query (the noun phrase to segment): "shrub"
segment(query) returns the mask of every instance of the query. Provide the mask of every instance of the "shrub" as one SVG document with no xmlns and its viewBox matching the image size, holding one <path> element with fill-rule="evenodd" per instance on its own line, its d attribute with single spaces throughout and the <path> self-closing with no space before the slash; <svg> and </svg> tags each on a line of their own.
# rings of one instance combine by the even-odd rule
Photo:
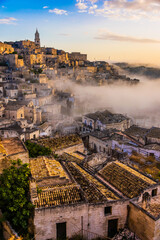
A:
<svg viewBox="0 0 160 240">
<path fill-rule="evenodd" d="M 34 143 L 29 140 L 28 139 L 25 143 L 26 146 L 29 152 L 29 156 L 32 158 L 35 158 L 39 156 L 47 156 L 51 155 L 52 151 L 50 148 L 42 146 L 38 144 Z"/>
<path fill-rule="evenodd" d="M 3 170 L 2 176 L 1 174 L 0 177 L 0 208 L 2 211 L 4 216 L 11 224 L 14 229 L 23 236 L 28 235 L 29 220 L 33 215 L 33 213 L 34 207 L 30 201 L 29 186 L 29 180 L 30 174 L 31 176 L 30 170 L 27 164 L 22 164 L 22 160 L 16 160 L 18 161 L 13 161 L 11 162 L 11 166 L 7 169 Z"/>
</svg>

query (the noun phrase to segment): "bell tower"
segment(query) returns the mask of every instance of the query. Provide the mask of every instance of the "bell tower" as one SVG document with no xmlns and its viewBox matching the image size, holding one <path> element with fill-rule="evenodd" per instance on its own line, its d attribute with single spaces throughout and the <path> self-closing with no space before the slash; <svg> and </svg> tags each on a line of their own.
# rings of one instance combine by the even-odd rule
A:
<svg viewBox="0 0 160 240">
<path fill-rule="evenodd" d="M 40 47 L 40 38 L 38 30 L 36 28 L 35 39 L 35 45 L 38 47 Z"/>
</svg>

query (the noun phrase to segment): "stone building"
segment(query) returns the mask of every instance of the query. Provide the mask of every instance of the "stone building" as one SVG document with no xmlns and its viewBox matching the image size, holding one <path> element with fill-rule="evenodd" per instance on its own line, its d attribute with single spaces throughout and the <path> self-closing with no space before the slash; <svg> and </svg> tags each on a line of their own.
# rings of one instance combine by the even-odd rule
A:
<svg viewBox="0 0 160 240">
<path fill-rule="evenodd" d="M 36 77 L 36 78 L 40 84 L 46 84 L 48 82 L 48 78 L 47 78 L 46 74 L 38 74 Z"/>
<path fill-rule="evenodd" d="M 20 57 L 20 60 L 18 54 L 5 54 L 4 57 L 4 62 L 6 62 L 8 66 L 9 66 L 14 69 L 19 68 L 20 68 L 24 67 L 24 63 L 23 58 L 21 59 Z"/>
<path fill-rule="evenodd" d="M 40 137 L 49 136 L 53 135 L 52 134 L 52 126 L 50 125 L 46 122 L 44 122 L 44 123 L 38 126 L 38 128 L 40 132 Z"/>
<path fill-rule="evenodd" d="M 14 48 L 17 50 L 18 49 L 32 51 L 36 48 L 35 42 L 28 40 L 24 40 L 20 41 L 17 41 L 13 43 Z"/>
<path fill-rule="evenodd" d="M 0 42 L 0 54 L 9 54 L 13 52 L 14 52 L 14 48 L 10 45 L 5 43 Z"/>
<path fill-rule="evenodd" d="M 6 138 L 17 137 L 21 139 L 23 141 L 34 139 L 40 138 L 39 137 L 39 129 L 35 128 L 37 127 L 28 126 L 28 123 L 27 126 L 23 126 L 25 125 L 18 123 L 20 122 L 14 122 L 13 124 L 5 127 L 1 127 L 0 130 L 0 136 Z"/>
<path fill-rule="evenodd" d="M 89 114 L 86 115 L 82 117 L 83 129 L 83 131 L 91 131 L 98 130 L 102 131 L 108 129 L 116 129 L 122 131 L 130 127 L 131 123 L 131 120 L 127 117 L 121 114 L 113 114 L 107 110 L 102 112 L 97 112 Z"/>
<path fill-rule="evenodd" d="M 57 50 L 55 48 L 51 48 L 47 47 L 46 49 L 45 47 L 45 54 L 48 55 L 52 55 L 57 56 Z M 46 57 L 47 57 L 47 56 L 46 55 Z"/>
<path fill-rule="evenodd" d="M 82 140 L 78 135 L 74 134 L 72 134 L 68 135 L 54 138 L 46 138 L 40 139 L 39 138 L 38 143 L 47 147 L 51 148 L 52 151 L 59 155 L 62 155 L 64 153 L 74 153 L 78 151 L 79 152 L 84 153 L 84 145 Z"/>
<path fill-rule="evenodd" d="M 12 98 L 17 98 L 19 93 L 18 88 L 18 87 L 11 86 L 11 87 L 6 88 L 5 91 L 7 97 Z"/>
<path fill-rule="evenodd" d="M 150 129 L 144 129 L 136 126 L 132 126 L 132 127 L 128 129 L 124 132 L 122 132 L 115 130 L 96 131 L 89 134 L 89 147 L 96 152 L 101 153 L 111 154 L 112 150 L 116 150 L 120 153 L 125 153 L 131 156 L 133 152 L 137 152 L 137 153 L 147 157 L 148 156 L 153 156 L 157 159 L 159 159 L 160 157 L 160 146 L 158 143 L 147 143 L 148 130 L 151 137 Z M 154 141 L 152 138 L 153 142 L 155 142 L 159 137 L 159 135 L 157 131 L 157 135 L 154 135 Z"/>
<path fill-rule="evenodd" d="M 27 100 L 20 101 L 16 101 L 16 104 L 19 106 L 23 106 L 24 108 L 24 117 L 26 120 L 35 124 L 40 124 L 42 121 L 41 110 L 34 106 L 33 101 L 26 99 Z"/>
<path fill-rule="evenodd" d="M 44 62 L 44 57 L 43 53 L 34 54 L 32 53 L 30 54 L 25 54 L 24 57 L 24 61 L 27 66 L 31 67 L 36 64 L 43 64 Z"/>
<path fill-rule="evenodd" d="M 158 185 L 157 188 L 150 188 L 146 193 L 144 190 L 143 194 L 139 197 L 129 202 L 129 213 L 128 224 L 130 229 L 138 235 L 141 240 L 159 240 L 160 238 L 160 230 L 159 232 L 160 226 L 160 194 L 159 196 L 160 190 Z"/>
<path fill-rule="evenodd" d="M 69 59 L 72 60 L 85 61 L 87 61 L 87 54 L 82 54 L 79 52 L 71 52 L 73 53 L 69 54 Z"/>
<path fill-rule="evenodd" d="M 5 109 L 5 118 L 10 119 L 16 120 L 23 119 L 24 119 L 24 106 L 22 106 L 18 105 L 13 102 L 13 103 L 6 106 Z"/>
<path fill-rule="evenodd" d="M 148 144 L 160 144 L 160 128 L 154 127 L 152 127 L 148 132 L 146 136 L 146 140 Z"/>
<path fill-rule="evenodd" d="M 145 192 L 149 194 L 159 195 L 160 188 L 155 181 L 138 172 L 138 171 L 117 161 L 108 164 L 94 175 L 89 169 L 85 169 L 80 163 L 80 159 L 64 154 L 59 159 L 59 161 L 44 157 L 30 160 L 30 165 L 32 176 L 32 180 L 30 184 L 31 197 L 32 201 L 35 206 L 35 214 L 34 218 L 35 230 L 35 239 L 42 240 L 71 237 L 75 234 L 81 234 L 85 237 L 92 236 L 88 239 L 99 237 L 111 238 L 116 234 L 118 230 L 129 224 L 129 220 L 132 216 L 128 210 L 128 205 L 130 205 L 130 201 L 135 199 Z M 37 186 L 42 191 L 37 194 Z M 157 231 L 154 236 L 159 236 Z M 138 236 L 138 231 L 134 230 Z M 150 240 L 154 240 L 154 238 L 150 238 Z"/>
</svg>

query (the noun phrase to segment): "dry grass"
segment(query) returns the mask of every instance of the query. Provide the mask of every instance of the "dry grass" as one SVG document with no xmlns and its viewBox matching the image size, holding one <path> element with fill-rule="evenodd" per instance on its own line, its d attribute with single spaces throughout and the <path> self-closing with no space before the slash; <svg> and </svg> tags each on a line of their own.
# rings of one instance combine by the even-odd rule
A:
<svg viewBox="0 0 160 240">
<path fill-rule="evenodd" d="M 152 178 L 160 180 L 160 162 L 159 164 L 153 156 L 144 157 L 143 155 L 136 153 L 134 153 L 130 158 L 130 159 L 133 164 L 133 166 L 144 173 L 150 174 L 152 177 Z M 138 162 L 138 167 L 137 165 Z"/>
</svg>

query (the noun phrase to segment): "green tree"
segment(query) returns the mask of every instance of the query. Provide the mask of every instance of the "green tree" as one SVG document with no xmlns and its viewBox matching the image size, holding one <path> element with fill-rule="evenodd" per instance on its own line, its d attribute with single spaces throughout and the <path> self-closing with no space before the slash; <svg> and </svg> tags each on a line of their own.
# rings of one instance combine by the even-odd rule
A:
<svg viewBox="0 0 160 240">
<path fill-rule="evenodd" d="M 18 160 L 16 161 L 12 161 L 11 166 L 7 169 L 3 170 L 2 176 L 1 174 L 0 177 L 0 208 L 2 211 L 5 218 L 10 222 L 13 227 L 19 234 L 25 236 L 28 232 L 28 228 L 29 220 L 31 217 L 33 213 L 34 207 L 30 201 L 29 186 L 29 178 L 31 174 L 28 164 L 22 164 L 22 160 Z"/>
<path fill-rule="evenodd" d="M 29 152 L 30 159 L 31 158 L 35 158 L 39 156 L 47 156 L 51 155 L 52 151 L 50 148 L 42 146 L 38 144 L 32 142 L 28 140 L 25 142 L 25 144 Z"/>
</svg>

